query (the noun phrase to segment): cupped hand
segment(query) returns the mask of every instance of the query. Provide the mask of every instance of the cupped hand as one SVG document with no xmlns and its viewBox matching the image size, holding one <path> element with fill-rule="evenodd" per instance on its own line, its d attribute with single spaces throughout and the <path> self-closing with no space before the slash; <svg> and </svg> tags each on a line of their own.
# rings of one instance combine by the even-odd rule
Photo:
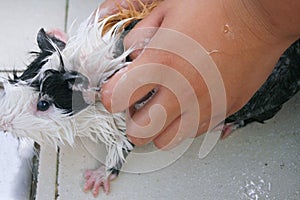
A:
<svg viewBox="0 0 300 200">
<path fill-rule="evenodd" d="M 186 1 L 176 0 L 166 0 L 160 2 L 156 8 L 144 19 L 125 37 L 125 47 L 138 49 L 131 55 L 133 61 L 129 66 L 115 74 L 102 88 L 102 100 L 105 107 L 112 112 L 118 112 L 127 110 L 127 128 L 126 133 L 131 141 L 137 145 L 143 145 L 151 141 L 159 148 L 166 149 L 174 147 L 189 137 L 194 137 L 203 133 L 219 124 L 224 118 L 240 109 L 251 97 L 267 78 L 282 53 L 299 35 L 282 31 L 282 26 L 271 21 L 266 9 L 261 8 L 262 4 L 256 4 L 251 1 L 220 1 L 190 0 Z M 101 6 L 101 15 L 111 14 L 117 11 L 114 1 L 107 0 Z M 133 105 L 154 89 L 158 91 L 141 109 L 135 109 Z M 122 7 L 128 7 L 127 1 L 117 0 Z M 153 3 L 149 0 L 144 0 L 143 3 Z M 142 9 L 137 2 L 137 9 Z"/>
</svg>

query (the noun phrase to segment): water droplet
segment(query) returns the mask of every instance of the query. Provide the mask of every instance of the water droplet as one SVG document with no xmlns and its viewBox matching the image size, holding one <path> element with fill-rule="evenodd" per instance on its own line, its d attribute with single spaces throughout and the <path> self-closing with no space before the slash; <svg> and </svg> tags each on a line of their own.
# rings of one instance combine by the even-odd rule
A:
<svg viewBox="0 0 300 200">
<path fill-rule="evenodd" d="M 144 43 L 147 44 L 150 42 L 150 38 L 145 38 Z"/>
<path fill-rule="evenodd" d="M 249 178 L 248 176 L 244 186 L 240 187 L 240 190 L 242 199 L 248 199 L 246 200 L 252 199 L 250 200 L 267 199 L 271 199 L 270 195 L 271 189 L 271 183 L 264 180 L 259 176 L 258 177 L 250 177 L 254 180 L 249 180 L 250 176 Z"/>
<path fill-rule="evenodd" d="M 228 24 L 225 24 L 223 28 L 223 32 L 226 33 L 227 33 L 231 30 L 230 29 Z"/>
</svg>

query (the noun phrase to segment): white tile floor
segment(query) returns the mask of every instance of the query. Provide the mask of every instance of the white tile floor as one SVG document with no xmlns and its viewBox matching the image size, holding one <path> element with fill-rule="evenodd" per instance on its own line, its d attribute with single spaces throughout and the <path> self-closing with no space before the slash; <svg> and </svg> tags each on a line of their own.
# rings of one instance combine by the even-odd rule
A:
<svg viewBox="0 0 300 200">
<path fill-rule="evenodd" d="M 65 2 L 60 0 L 47 1 L 31 0 L 24 1 L 16 0 L 9 1 L 0 1 L 0 25 L 1 29 L 0 34 L 0 76 L 6 76 L 7 73 L 3 73 L 3 71 L 15 69 L 19 70 L 25 68 L 25 63 L 28 63 L 29 54 L 27 53 L 31 50 L 36 50 L 35 39 L 37 31 L 41 27 L 49 28 L 54 27 L 64 28 L 65 6 Z M 28 199 L 29 195 L 30 178 L 31 174 L 28 173 L 30 169 L 29 160 L 19 157 L 18 148 L 18 141 L 8 136 L 3 135 L 3 133 L 0 133 L 0 178 L 0 200 L 23 200 Z"/>
<path fill-rule="evenodd" d="M 144 153 L 154 151 L 151 146 L 137 149 L 135 154 L 130 155 L 127 163 L 119 178 L 111 183 L 112 190 L 109 196 L 102 194 L 96 199 L 201 199 L 207 200 L 264 199 L 276 199 L 296 200 L 300 198 L 300 93 L 288 102 L 276 117 L 265 124 L 253 124 L 236 132 L 226 140 L 220 142 L 207 158 L 200 160 L 198 154 L 203 137 L 197 138 L 188 150 L 179 159 L 162 169 L 146 173 L 129 173 L 137 170 L 141 171 L 161 166 L 166 159 L 175 156 L 173 151 L 167 155 L 163 154 L 153 159 L 150 154 Z M 50 28 L 57 27 L 63 29 L 65 24 L 66 2 L 61 0 L 46 1 L 32 0 L 23 1 L 13 0 L 11 1 L 2 1 L 0 8 L 0 25 L 1 29 L 0 36 L 0 70 L 16 68 L 23 69 L 28 60 L 27 52 L 35 48 L 35 35 L 40 27 Z M 66 146 L 61 149 L 59 158 L 58 181 L 59 185 L 57 189 L 60 200 L 94 199 L 90 193 L 84 193 L 82 189 L 84 179 L 82 175 L 85 169 L 97 167 L 98 163 L 97 159 L 103 150 L 101 146 L 96 146 L 83 140 L 73 149 Z M 17 155 L 18 142 L 8 137 L 1 135 L 0 144 L 0 199 L 25 199 L 26 194 L 18 194 L 20 185 L 24 184 L 24 180 L 18 176 L 19 171 L 26 165 Z M 39 185 L 37 200 L 55 199 L 54 183 L 56 178 L 56 154 L 45 147 L 42 147 Z M 76 19 L 80 22 L 96 8 L 99 2 L 95 0 L 86 1 L 74 0 L 69 0 L 68 25 Z M 137 159 L 137 155 L 143 156 Z"/>
</svg>

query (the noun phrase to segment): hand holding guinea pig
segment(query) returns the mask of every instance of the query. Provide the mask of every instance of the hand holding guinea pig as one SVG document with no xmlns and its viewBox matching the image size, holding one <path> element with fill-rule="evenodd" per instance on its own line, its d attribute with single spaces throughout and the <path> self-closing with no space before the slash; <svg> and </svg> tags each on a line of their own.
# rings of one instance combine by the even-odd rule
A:
<svg viewBox="0 0 300 200">
<path fill-rule="evenodd" d="M 292 1 L 284 2 L 280 1 L 272 2 L 262 0 L 257 2 L 250 1 L 207 1 L 203 0 L 195 1 L 165 0 L 159 2 L 158 6 L 145 18 L 139 22 L 125 38 L 125 45 L 128 49 L 139 41 L 146 41 L 144 47 L 130 55 L 133 61 L 127 68 L 114 75 L 103 87 L 102 94 L 102 100 L 106 108 L 112 112 L 117 112 L 128 109 L 128 117 L 126 128 L 126 134 L 135 145 L 143 145 L 151 141 L 159 148 L 164 149 L 172 148 L 182 142 L 185 138 L 194 137 L 206 132 L 211 124 L 216 125 L 222 121 L 224 109 L 214 112 L 211 96 L 212 92 L 207 85 L 207 80 L 213 81 L 214 77 L 204 77 L 196 71 L 194 66 L 184 58 L 169 51 L 165 51 L 158 48 L 152 48 L 155 41 L 159 40 L 163 43 L 168 42 L 170 49 L 179 47 L 175 45 L 184 46 L 184 41 L 175 40 L 170 37 L 161 38 L 159 28 L 172 30 L 182 34 L 194 41 L 205 49 L 216 65 L 226 92 L 225 117 L 230 115 L 241 109 L 266 80 L 281 55 L 300 35 L 300 28 L 298 24 L 300 17 L 299 11 L 300 3 Z M 165 65 L 181 74 L 192 87 L 194 91 L 183 92 L 180 96 L 188 102 L 192 95 L 196 95 L 198 108 L 200 115 L 195 117 L 192 109 L 181 109 L 179 100 L 169 88 L 158 84 L 152 84 L 140 85 L 130 73 L 145 65 L 154 65 Z M 114 1 L 106 0 L 100 7 L 100 15 L 112 14 L 118 10 L 116 3 L 123 7 L 128 7 L 127 1 L 123 0 Z M 159 90 L 150 101 L 141 109 L 134 111 L 132 106 L 155 88 Z M 162 73 L 158 71 L 153 71 L 143 75 L 150 80 L 156 80 Z M 161 112 L 152 109 L 159 104 L 164 110 L 164 124 L 159 124 L 162 120 Z M 131 96 L 129 102 L 120 100 L 131 92 L 131 88 L 138 88 Z M 161 130 L 144 129 L 152 123 L 157 123 Z M 120 83 L 127 85 L 121 90 L 116 89 Z M 163 74 L 163 79 L 171 79 L 170 74 Z M 138 30 L 149 29 L 155 30 L 147 33 Z M 144 4 L 150 4 L 155 1 L 143 0 Z M 183 130 L 179 131 L 181 124 L 185 124 Z M 201 57 L 194 59 L 201 64 Z M 197 123 L 197 130 L 194 129 L 193 123 Z M 190 48 L 189 53 L 193 53 L 194 49 Z M 137 11 L 142 7 L 136 6 Z"/>
</svg>

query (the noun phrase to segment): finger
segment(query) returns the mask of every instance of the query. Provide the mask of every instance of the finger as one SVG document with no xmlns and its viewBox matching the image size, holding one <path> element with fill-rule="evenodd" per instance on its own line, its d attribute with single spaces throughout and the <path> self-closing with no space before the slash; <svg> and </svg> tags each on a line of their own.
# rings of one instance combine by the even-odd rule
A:
<svg viewBox="0 0 300 200">
<path fill-rule="evenodd" d="M 130 58 L 133 60 L 139 56 L 137 55 L 140 55 L 142 51 L 151 40 L 151 39 L 155 34 L 163 21 L 164 17 L 164 13 L 162 9 L 157 8 L 152 11 L 149 16 L 146 17 L 142 20 L 128 33 L 124 39 L 124 45 L 125 49 L 131 48 L 135 50 L 131 53 Z"/>
<path fill-rule="evenodd" d="M 143 56 L 138 59 L 134 60 L 134 62 L 127 67 L 115 74 L 107 83 L 103 85 L 101 93 L 102 101 L 107 110 L 111 112 L 119 112 L 124 110 L 133 104 L 144 96 L 157 86 L 154 84 L 146 84 L 142 85 L 137 81 L 138 76 L 140 80 L 144 77 L 149 79 L 152 76 L 145 77 L 146 72 L 144 73 L 140 71 L 140 72 L 133 73 L 133 76 L 128 77 L 128 73 L 139 66 L 144 64 L 153 62 L 160 63 L 158 60 L 161 59 L 158 55 L 153 58 L 153 52 L 150 50 L 146 52 L 143 52 Z M 148 28 L 151 27 L 157 27 L 161 22 L 163 18 L 164 13 L 158 10 L 154 10 L 148 17 L 140 22 L 137 26 L 137 28 L 142 27 L 148 27 L 146 35 L 141 31 L 134 31 L 131 35 L 131 31 L 125 41 L 127 47 L 131 47 L 137 44 L 134 40 L 140 41 L 144 40 L 145 42 L 145 37 L 149 38 L 155 32 L 156 28 Z M 117 96 L 115 100 L 112 99 L 113 91 L 116 86 L 121 81 L 125 82 L 122 83 L 125 87 L 121 93 L 116 95 Z M 125 97 L 127 97 L 123 95 L 127 93 L 133 88 L 129 88 L 137 85 L 134 84 L 138 84 L 138 89 L 129 101 L 124 102 Z M 114 108 L 112 108 L 112 101 L 116 101 Z M 142 39 L 136 39 L 140 35 Z M 140 82 L 145 83 L 145 80 Z M 135 29 L 138 30 L 143 30 L 141 29 Z"/>
<path fill-rule="evenodd" d="M 183 140 L 187 138 L 185 135 L 179 132 L 178 133 L 182 118 L 181 116 L 177 118 L 176 118 L 168 127 L 153 140 L 154 145 L 159 149 L 164 150 L 169 150 L 175 147 L 180 144 Z"/>
<path fill-rule="evenodd" d="M 117 73 L 105 84 L 102 87 L 101 94 L 102 102 L 108 111 L 113 112 L 120 112 L 125 110 L 141 99 L 159 85 L 165 86 L 177 93 L 177 96 L 188 94 L 187 98 L 192 95 L 195 100 L 193 87 L 188 82 L 184 76 L 190 72 L 181 67 L 180 71 L 173 69 L 186 65 L 186 62 L 174 54 L 162 51 L 158 49 L 146 49 L 141 56 L 137 58 L 134 62 L 125 69 L 121 70 Z M 181 101 L 187 101 L 186 99 Z"/>
<path fill-rule="evenodd" d="M 143 56 L 136 59 L 132 64 L 116 73 L 107 83 L 103 84 L 101 92 L 102 103 L 108 111 L 115 113 L 116 112 L 120 112 L 125 110 L 134 104 L 148 94 L 149 92 L 158 87 L 158 83 L 164 82 L 163 76 L 166 74 L 162 74 L 160 67 L 157 63 L 161 63 L 164 58 L 157 50 L 152 50 L 150 49 L 143 52 Z"/>
<path fill-rule="evenodd" d="M 155 84 L 146 84 L 147 80 L 142 78 L 144 76 L 140 70 L 138 71 L 131 68 L 132 72 L 128 75 L 124 73 L 119 73 L 115 74 L 113 78 L 107 83 L 102 86 L 101 94 L 102 102 L 105 107 L 108 111 L 112 113 L 121 112 L 134 105 L 134 104 L 145 96 L 155 88 L 158 86 Z M 139 82 L 138 77 L 144 81 Z"/>
<path fill-rule="evenodd" d="M 165 130 L 169 125 L 173 121 L 181 114 L 181 109 L 175 95 L 169 90 L 163 87 L 160 87 L 154 97 L 143 107 L 135 112 L 131 119 L 127 120 L 127 127 L 126 134 L 131 137 L 133 143 L 139 146 L 145 144 L 149 142 L 159 134 Z"/>
<path fill-rule="evenodd" d="M 178 117 L 161 133 L 156 137 L 153 141 L 156 147 L 163 150 L 169 150 L 177 146 L 181 143 L 186 139 L 188 138 L 195 137 L 198 131 L 199 126 L 199 122 L 195 117 L 195 115 L 191 112 L 188 111 L 183 113 Z"/>
<path fill-rule="evenodd" d="M 173 148 L 177 146 L 181 143 L 188 138 L 194 138 L 199 134 L 199 130 L 202 133 L 207 131 L 210 120 L 208 119 L 206 114 L 200 116 L 197 110 L 191 106 L 189 106 L 183 111 L 181 111 L 180 116 L 173 120 L 171 124 L 154 138 L 153 137 L 153 141 L 156 147 L 163 150 L 168 150 Z M 210 113 L 210 108 L 202 106 L 201 110 L 205 113 Z M 201 124 L 198 122 L 202 122 Z M 204 104 L 207 105 L 209 104 Z"/>
</svg>

